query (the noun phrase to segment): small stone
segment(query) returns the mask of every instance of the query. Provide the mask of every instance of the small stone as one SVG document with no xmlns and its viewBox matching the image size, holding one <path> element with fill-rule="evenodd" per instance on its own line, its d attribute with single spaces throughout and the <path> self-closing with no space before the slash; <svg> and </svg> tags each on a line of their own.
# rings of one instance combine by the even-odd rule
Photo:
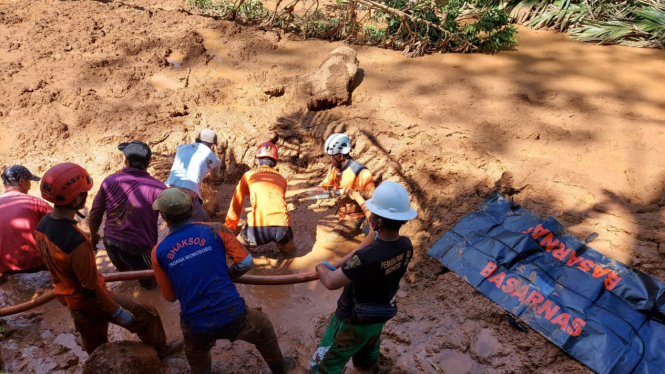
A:
<svg viewBox="0 0 665 374">
<path fill-rule="evenodd" d="M 135 374 L 141 374 L 145 373 L 158 374 L 163 373 L 160 360 L 155 349 L 140 342 L 120 341 L 107 343 L 99 347 L 87 359 L 84 366 L 83 374 L 110 374 L 114 373 Z"/>
<path fill-rule="evenodd" d="M 72 50 L 73 49 L 72 46 L 68 46 L 70 45 L 66 46 L 64 50 L 67 51 L 67 52 Z"/>
<path fill-rule="evenodd" d="M 269 88 L 264 91 L 263 93 L 271 97 L 280 97 L 284 95 L 285 91 L 285 86 L 283 85 L 278 85 Z"/>
</svg>

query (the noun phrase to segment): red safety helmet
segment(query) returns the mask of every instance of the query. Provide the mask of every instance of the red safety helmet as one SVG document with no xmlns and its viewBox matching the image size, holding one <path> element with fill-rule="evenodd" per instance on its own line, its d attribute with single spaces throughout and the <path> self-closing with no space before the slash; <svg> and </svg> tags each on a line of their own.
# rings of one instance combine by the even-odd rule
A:
<svg viewBox="0 0 665 374">
<path fill-rule="evenodd" d="M 269 142 L 263 142 L 265 143 L 261 143 L 257 149 L 256 154 L 256 158 L 268 157 L 274 159 L 276 162 L 278 159 L 278 153 L 277 148 L 273 143 Z"/>
<path fill-rule="evenodd" d="M 80 193 L 90 191 L 93 185 L 93 181 L 88 172 L 82 167 L 76 164 L 70 163 L 63 163 L 55 166 L 48 170 L 41 179 L 40 189 L 42 198 L 56 205 L 66 205 L 73 201 Z"/>
</svg>

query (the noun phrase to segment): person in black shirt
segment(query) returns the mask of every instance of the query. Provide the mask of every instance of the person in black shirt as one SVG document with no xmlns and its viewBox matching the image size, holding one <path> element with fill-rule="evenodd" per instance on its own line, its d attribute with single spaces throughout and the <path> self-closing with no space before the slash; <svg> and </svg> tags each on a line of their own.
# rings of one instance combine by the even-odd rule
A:
<svg viewBox="0 0 665 374">
<path fill-rule="evenodd" d="M 355 367 L 362 370 L 372 370 L 378 372 L 378 362 L 381 332 L 386 322 L 396 314 L 397 309 L 394 299 L 401 280 L 413 255 L 413 248 L 410 239 L 399 234 L 401 226 L 418 215 L 410 205 L 408 193 L 400 184 L 388 181 L 381 184 L 375 191 L 371 199 L 366 201 L 355 191 L 349 193 L 359 204 L 363 210 L 371 212 L 369 220 L 372 230 L 358 248 L 334 264 L 324 262 L 317 265 L 315 269 L 319 275 L 321 283 L 330 290 L 344 288 L 322 341 L 312 359 L 312 373 L 339 374 L 351 358 Z"/>
</svg>

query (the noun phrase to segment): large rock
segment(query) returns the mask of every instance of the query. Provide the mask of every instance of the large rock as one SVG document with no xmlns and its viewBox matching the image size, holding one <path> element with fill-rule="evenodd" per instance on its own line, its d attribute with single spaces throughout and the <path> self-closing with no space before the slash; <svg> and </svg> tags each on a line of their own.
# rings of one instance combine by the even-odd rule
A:
<svg viewBox="0 0 665 374">
<path fill-rule="evenodd" d="M 304 84 L 303 91 L 309 94 L 307 102 L 307 106 L 309 110 L 314 111 L 328 109 L 336 106 L 349 104 L 351 99 L 351 90 L 354 85 L 359 62 L 356 56 L 356 51 L 349 47 L 345 46 L 338 48 L 331 52 L 330 56 L 324 61 L 317 70 L 307 75 Z"/>
<path fill-rule="evenodd" d="M 107 343 L 101 346 L 94 351 L 85 362 L 83 374 L 159 374 L 163 373 L 159 358 L 155 349 L 140 342 L 125 341 Z"/>
</svg>

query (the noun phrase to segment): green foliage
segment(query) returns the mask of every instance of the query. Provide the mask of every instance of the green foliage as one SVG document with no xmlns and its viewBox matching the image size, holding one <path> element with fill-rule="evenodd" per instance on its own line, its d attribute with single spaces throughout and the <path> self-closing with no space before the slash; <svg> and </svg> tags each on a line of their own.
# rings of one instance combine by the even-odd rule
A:
<svg viewBox="0 0 665 374">
<path fill-rule="evenodd" d="M 212 1 L 214 0 L 189 0 L 189 5 L 200 9 L 205 14 L 226 17 L 230 15 L 230 14 L 243 16 L 245 19 L 252 20 L 266 17 L 269 15 L 269 11 L 263 7 L 263 3 L 258 0 L 243 0 L 236 3 L 226 0 Z"/>
<path fill-rule="evenodd" d="M 367 44 L 374 45 L 378 45 L 386 40 L 387 33 L 386 29 L 377 28 L 376 26 L 372 25 L 365 25 L 363 31 L 365 36 L 365 40 Z"/>
<path fill-rule="evenodd" d="M 537 29 L 544 28 L 551 28 L 564 32 L 570 32 L 572 37 L 581 41 L 593 42 L 601 44 L 618 44 L 639 47 L 665 48 L 665 3 L 661 0 L 482 0 L 472 0 L 470 4 L 481 8 L 490 6 L 503 8 L 509 11 L 516 22 L 523 23 L 529 27 Z"/>
<path fill-rule="evenodd" d="M 328 7 L 326 11 L 322 11 L 317 0 L 304 11 L 295 11 L 296 5 L 305 0 L 293 0 L 281 9 L 267 10 L 259 0 L 189 0 L 189 4 L 205 13 L 227 18 L 243 17 L 247 21 L 261 23 L 266 27 L 278 27 L 305 37 L 327 38 L 333 40 L 342 40 L 403 50 L 404 54 L 411 57 L 433 52 L 483 52 L 492 53 L 511 48 L 517 43 L 517 29 L 509 24 L 509 13 L 497 7 L 491 7 L 478 12 L 466 3 L 459 0 L 336 0 L 336 6 Z"/>
<path fill-rule="evenodd" d="M 200 9 L 204 14 L 217 15 L 227 14 L 229 12 L 233 9 L 233 3 L 226 1 L 200 0 L 189 0 L 189 5 Z"/>
<path fill-rule="evenodd" d="M 258 0 L 248 0 L 243 3 L 238 9 L 238 13 L 250 19 L 268 17 L 269 13 L 268 9 L 264 8 L 263 3 Z"/>
<path fill-rule="evenodd" d="M 493 9 L 490 9 L 482 15 L 482 17 L 475 25 L 476 31 L 479 33 L 484 33 L 488 36 L 483 40 L 479 44 L 482 50 L 487 52 L 494 53 L 517 44 L 517 29 L 513 26 L 505 26 L 508 22 L 508 15 L 505 11 Z"/>
</svg>

